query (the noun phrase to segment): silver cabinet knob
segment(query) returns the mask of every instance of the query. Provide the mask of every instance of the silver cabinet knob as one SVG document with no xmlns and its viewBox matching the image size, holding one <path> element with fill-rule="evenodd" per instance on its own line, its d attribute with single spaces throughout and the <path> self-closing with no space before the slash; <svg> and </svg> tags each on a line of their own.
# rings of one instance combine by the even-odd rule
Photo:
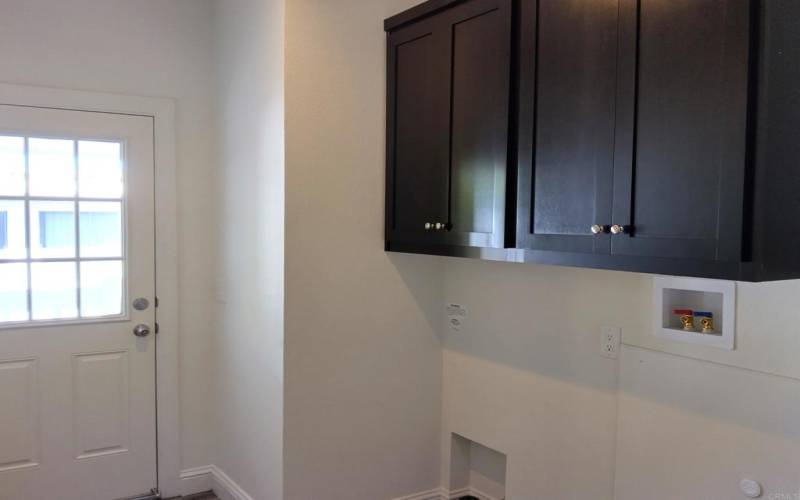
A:
<svg viewBox="0 0 800 500">
<path fill-rule="evenodd" d="M 433 224 L 429 222 L 426 222 L 424 225 L 425 230 L 431 230 L 433 228 Z"/>
<path fill-rule="evenodd" d="M 134 335 L 141 338 L 146 337 L 150 335 L 151 331 L 149 326 L 145 324 L 139 324 L 134 327 L 133 331 Z"/>
<path fill-rule="evenodd" d="M 444 229 L 445 225 L 439 222 L 438 221 L 435 225 L 435 229 L 438 230 Z"/>
<path fill-rule="evenodd" d="M 612 225 L 610 230 L 612 234 L 617 235 L 629 232 L 630 227 L 621 225 L 614 224 L 616 225 Z"/>
<path fill-rule="evenodd" d="M 593 224 L 590 229 L 592 234 L 597 235 L 602 234 L 607 232 L 607 226 L 597 224 Z"/>
</svg>

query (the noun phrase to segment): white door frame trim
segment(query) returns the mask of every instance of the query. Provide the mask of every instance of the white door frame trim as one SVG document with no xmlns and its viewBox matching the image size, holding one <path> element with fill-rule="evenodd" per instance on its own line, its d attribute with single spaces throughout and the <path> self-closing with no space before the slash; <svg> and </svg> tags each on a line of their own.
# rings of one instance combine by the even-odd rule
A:
<svg viewBox="0 0 800 500">
<path fill-rule="evenodd" d="M 177 206 L 177 182 L 175 101 L 171 99 L 132 96 L 0 83 L 0 104 L 137 115 L 153 117 L 154 124 L 155 197 L 156 203 L 156 288 L 160 306 L 157 312 L 159 328 L 156 344 L 156 366 L 158 465 L 158 483 L 163 497 L 180 496 L 180 453 L 178 348 L 179 344 Z"/>
</svg>

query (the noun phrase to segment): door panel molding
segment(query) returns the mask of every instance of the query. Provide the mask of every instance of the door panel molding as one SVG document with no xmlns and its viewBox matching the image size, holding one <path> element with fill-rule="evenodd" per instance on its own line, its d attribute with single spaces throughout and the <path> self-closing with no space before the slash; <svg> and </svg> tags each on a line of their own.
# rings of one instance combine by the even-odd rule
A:
<svg viewBox="0 0 800 500">
<path fill-rule="evenodd" d="M 0 473 L 15 470 L 39 466 L 39 462 L 41 431 L 39 415 L 38 362 L 36 358 L 0 361 L 0 399 L 3 403 L 2 408 L 4 422 L 15 421 L 20 427 L 5 427 L 0 430 L 0 440 L 3 444 L 0 454 Z"/>
<path fill-rule="evenodd" d="M 75 428 L 75 458 L 79 460 L 114 454 L 129 452 L 130 427 L 128 406 L 130 395 L 128 351 L 112 351 L 86 354 L 74 354 L 72 368 L 74 394 L 73 399 L 73 420 Z"/>
</svg>

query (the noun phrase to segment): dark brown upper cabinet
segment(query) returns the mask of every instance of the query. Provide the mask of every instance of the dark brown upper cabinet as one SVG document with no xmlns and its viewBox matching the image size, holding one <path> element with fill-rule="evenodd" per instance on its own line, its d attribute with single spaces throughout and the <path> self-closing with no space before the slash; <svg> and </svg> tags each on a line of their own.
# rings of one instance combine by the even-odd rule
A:
<svg viewBox="0 0 800 500">
<path fill-rule="evenodd" d="M 413 23 L 389 29 L 388 41 L 387 158 L 386 215 L 387 249 L 413 249 L 413 245 L 430 247 L 503 248 L 505 244 L 506 189 L 509 140 L 512 33 L 512 0 L 471 0 Z"/>
<path fill-rule="evenodd" d="M 800 278 L 800 64 L 800 1 L 785 0 L 431 0 L 385 21 L 389 33 L 387 179 L 387 249 L 392 250 L 750 281 Z M 441 223 L 442 230 L 424 230 L 425 222 Z"/>
<path fill-rule="evenodd" d="M 533 250 L 620 256 L 611 262 L 628 262 L 630 268 L 664 259 L 677 266 L 705 266 L 712 274 L 731 262 L 730 272 L 737 273 L 741 260 L 747 132 L 750 7 L 744 0 L 566 0 L 565 2 L 521 1 L 520 167 L 519 172 L 517 247 Z"/>
</svg>

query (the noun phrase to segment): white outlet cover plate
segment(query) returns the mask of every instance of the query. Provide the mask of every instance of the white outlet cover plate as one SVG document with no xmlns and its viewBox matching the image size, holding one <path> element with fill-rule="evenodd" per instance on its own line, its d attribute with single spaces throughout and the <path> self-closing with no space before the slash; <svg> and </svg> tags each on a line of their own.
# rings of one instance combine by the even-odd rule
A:
<svg viewBox="0 0 800 500">
<path fill-rule="evenodd" d="M 463 305 L 455 303 L 449 303 L 446 308 L 448 326 L 452 332 L 460 332 L 466 319 L 467 314 L 467 310 Z"/>
<path fill-rule="evenodd" d="M 621 329 L 618 327 L 601 327 L 601 355 L 608 358 L 614 359 L 618 358 L 621 342 Z"/>
</svg>

